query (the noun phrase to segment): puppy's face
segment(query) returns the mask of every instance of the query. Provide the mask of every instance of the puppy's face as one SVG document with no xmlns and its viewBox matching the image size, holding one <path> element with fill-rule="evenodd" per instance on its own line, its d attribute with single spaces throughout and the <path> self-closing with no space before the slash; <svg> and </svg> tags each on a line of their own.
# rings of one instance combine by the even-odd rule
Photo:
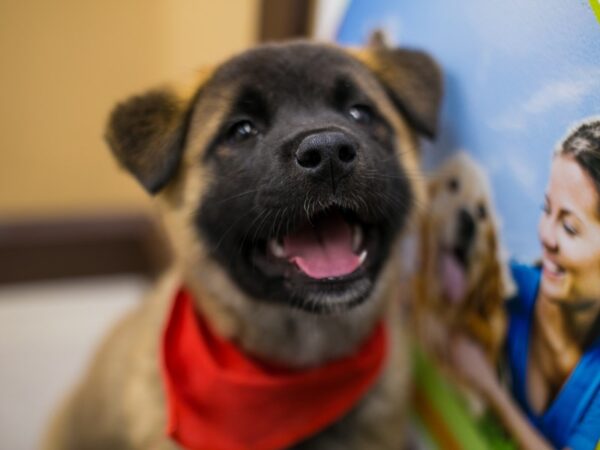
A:
<svg viewBox="0 0 600 450">
<path fill-rule="evenodd" d="M 168 213 L 178 219 L 179 251 L 189 271 L 206 271 L 215 265 L 225 272 L 236 288 L 252 299 L 283 303 L 313 311 L 348 309 L 368 299 L 420 192 L 415 156 L 415 131 L 433 135 L 440 94 L 439 74 L 434 64 L 423 54 L 378 48 L 352 56 L 338 48 L 304 43 L 260 47 L 237 56 L 215 70 L 190 98 L 182 99 L 166 90 L 154 91 L 119 105 L 111 117 L 107 136 L 113 152 L 150 192 L 158 194 Z"/>
<path fill-rule="evenodd" d="M 500 276 L 499 252 L 496 240 L 497 226 L 488 181 L 481 169 L 462 152 L 442 166 L 429 186 L 431 202 L 430 218 L 432 235 L 435 242 L 430 245 L 437 256 L 439 274 L 442 281 L 442 289 L 447 299 L 454 303 L 461 303 L 481 281 L 484 271 L 493 265 L 496 269 L 494 276 Z"/>
</svg>

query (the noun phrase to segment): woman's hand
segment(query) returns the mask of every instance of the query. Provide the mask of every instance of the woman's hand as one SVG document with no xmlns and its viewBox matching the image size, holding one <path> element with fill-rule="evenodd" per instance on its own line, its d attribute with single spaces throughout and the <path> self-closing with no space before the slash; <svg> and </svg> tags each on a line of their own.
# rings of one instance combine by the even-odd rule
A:
<svg viewBox="0 0 600 450">
<path fill-rule="evenodd" d="M 453 371 L 458 374 L 461 378 L 484 397 L 496 413 L 521 448 L 529 450 L 548 450 L 552 448 L 549 442 L 534 428 L 508 392 L 501 386 L 494 369 L 490 364 L 480 346 L 471 339 L 463 335 L 457 335 L 452 340 L 450 346 L 450 359 Z"/>
<path fill-rule="evenodd" d="M 492 392 L 499 387 L 498 379 L 494 369 L 490 364 L 480 345 L 471 339 L 463 335 L 455 335 L 450 344 L 450 359 L 452 368 L 455 373 L 488 400 Z"/>
</svg>

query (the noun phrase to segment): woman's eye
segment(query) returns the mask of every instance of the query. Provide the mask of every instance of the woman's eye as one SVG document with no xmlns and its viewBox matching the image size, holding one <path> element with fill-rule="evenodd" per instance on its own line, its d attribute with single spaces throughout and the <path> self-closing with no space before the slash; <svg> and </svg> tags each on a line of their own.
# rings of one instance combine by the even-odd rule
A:
<svg viewBox="0 0 600 450">
<path fill-rule="evenodd" d="M 258 134 L 258 130 L 252 122 L 248 120 L 243 120 L 238 122 L 231 126 L 227 134 L 228 140 L 232 142 L 241 142 L 246 140 Z"/>
<path fill-rule="evenodd" d="M 374 114 L 371 108 L 365 105 L 354 105 L 348 109 L 348 114 L 352 120 L 358 123 L 365 124 L 369 124 L 373 121 Z"/>
<path fill-rule="evenodd" d="M 563 222 L 563 227 L 567 234 L 573 236 L 577 235 L 578 232 L 576 228 L 571 224 L 567 222 Z"/>
<path fill-rule="evenodd" d="M 544 203 L 541 208 L 542 210 L 545 214 L 549 214 L 550 212 L 550 208 L 548 204 L 546 203 Z"/>
</svg>

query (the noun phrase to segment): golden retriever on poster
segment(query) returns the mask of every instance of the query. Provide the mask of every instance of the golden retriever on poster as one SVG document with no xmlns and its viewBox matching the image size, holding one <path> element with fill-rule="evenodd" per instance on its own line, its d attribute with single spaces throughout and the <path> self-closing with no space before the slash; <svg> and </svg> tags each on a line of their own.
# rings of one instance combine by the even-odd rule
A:
<svg viewBox="0 0 600 450">
<path fill-rule="evenodd" d="M 496 364 L 506 332 L 507 318 L 504 309 L 504 300 L 512 295 L 515 289 L 498 241 L 498 225 L 488 180 L 482 169 L 463 151 L 448 159 L 435 173 L 428 183 L 430 201 L 427 212 L 423 216 L 420 232 L 420 269 L 416 275 L 414 309 L 418 336 L 423 347 L 437 357 L 444 359 L 451 335 L 456 332 L 465 332 L 480 343 L 491 363 Z"/>
</svg>

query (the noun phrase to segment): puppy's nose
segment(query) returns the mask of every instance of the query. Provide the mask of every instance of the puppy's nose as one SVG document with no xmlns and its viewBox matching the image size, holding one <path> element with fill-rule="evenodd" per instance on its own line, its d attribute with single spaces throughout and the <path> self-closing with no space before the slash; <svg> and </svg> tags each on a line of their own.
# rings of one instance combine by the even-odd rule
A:
<svg viewBox="0 0 600 450">
<path fill-rule="evenodd" d="M 476 229 L 476 225 L 474 220 L 472 216 L 469 212 L 464 209 L 461 209 L 458 214 L 458 237 L 461 244 L 466 246 L 470 244 L 474 237 Z"/>
<path fill-rule="evenodd" d="M 301 141 L 295 155 L 297 165 L 308 176 L 325 179 L 330 178 L 334 192 L 340 179 L 348 175 L 352 170 L 355 164 L 357 157 L 357 144 L 349 137 L 345 133 L 337 131 L 327 131 L 308 135 Z"/>
</svg>

